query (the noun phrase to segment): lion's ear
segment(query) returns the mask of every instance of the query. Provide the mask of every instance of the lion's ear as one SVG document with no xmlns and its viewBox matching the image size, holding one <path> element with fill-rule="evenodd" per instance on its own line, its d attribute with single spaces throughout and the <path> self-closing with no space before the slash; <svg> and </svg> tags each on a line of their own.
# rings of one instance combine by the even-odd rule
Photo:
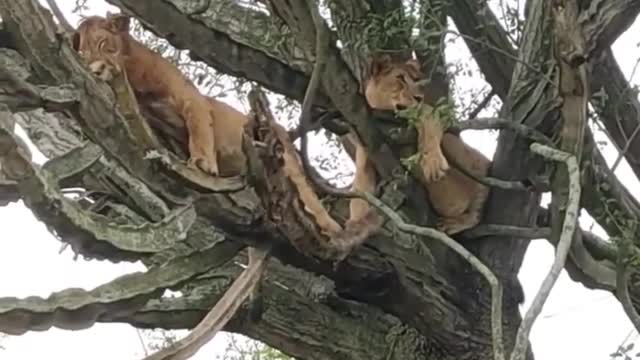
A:
<svg viewBox="0 0 640 360">
<path fill-rule="evenodd" d="M 379 75 L 389 68 L 391 64 L 391 57 L 387 54 L 383 54 L 381 55 L 377 55 L 372 57 L 369 64 L 368 73 L 368 77 L 371 78 Z"/>
<path fill-rule="evenodd" d="M 108 23 L 111 30 L 115 32 L 124 32 L 128 33 L 130 25 L 130 17 L 122 13 L 118 14 L 114 14 L 108 13 L 106 18 Z"/>
</svg>

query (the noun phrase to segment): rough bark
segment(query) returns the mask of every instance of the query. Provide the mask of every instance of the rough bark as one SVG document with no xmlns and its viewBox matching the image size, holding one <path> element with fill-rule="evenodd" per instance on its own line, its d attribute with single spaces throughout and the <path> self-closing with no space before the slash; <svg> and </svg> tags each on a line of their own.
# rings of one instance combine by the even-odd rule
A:
<svg viewBox="0 0 640 360">
<path fill-rule="evenodd" d="M 486 73 L 487 79 L 501 99 L 508 101 L 507 94 L 500 91 L 502 87 L 499 79 L 505 79 L 517 62 L 505 31 L 500 27 L 491 11 L 485 7 L 481 12 L 473 13 L 481 8 L 473 1 L 452 3 L 452 14 L 475 58 L 481 67 L 504 73 Z M 588 174 L 582 203 L 586 210 L 602 224 L 610 235 L 620 234 L 611 221 L 611 212 L 607 215 L 601 198 L 607 198 L 611 208 L 616 210 L 616 216 L 628 219 L 638 218 L 636 201 L 619 181 L 609 170 L 602 156 L 594 143 L 591 133 L 587 132 L 585 143 L 585 154 L 582 165 Z M 620 136 L 625 136 L 614 122 L 618 121 L 625 125 L 625 129 L 631 129 L 636 120 L 633 111 L 633 104 L 637 103 L 637 99 L 628 93 L 611 92 L 616 94 L 616 98 L 627 102 L 631 107 L 602 107 L 601 97 L 594 94 L 599 88 L 595 85 L 604 74 L 614 79 L 613 83 L 623 87 L 628 86 L 609 48 L 603 48 L 600 53 L 593 54 L 590 67 L 592 75 L 591 88 L 592 95 L 591 102 L 605 123 L 606 129 L 611 129 Z M 573 279 L 582 282 L 587 286 L 612 290 L 611 285 L 613 280 L 611 270 L 615 261 L 615 253 L 604 254 L 599 250 L 602 246 L 588 248 L 582 239 L 575 242 L 571 253 L 572 260 L 568 264 L 569 273 Z M 479 29 L 489 29 L 491 33 L 489 37 L 496 43 L 504 47 L 501 51 L 483 51 L 474 47 L 475 41 L 469 37 L 474 33 L 463 23 L 477 21 Z M 631 11 L 626 14 L 627 20 L 608 24 L 616 29 L 607 31 L 617 32 L 622 31 L 628 24 L 629 18 L 634 18 L 638 13 Z M 633 163 L 632 143 L 625 155 L 628 160 Z M 616 117 L 602 110 L 611 111 L 616 110 L 625 116 Z M 583 239 L 594 239 L 590 234 L 581 234 Z M 614 143 L 621 144 L 627 141 L 614 138 Z M 627 130 L 626 136 L 631 136 L 633 130 Z M 607 61 L 610 66 L 602 66 L 602 61 Z"/>
</svg>

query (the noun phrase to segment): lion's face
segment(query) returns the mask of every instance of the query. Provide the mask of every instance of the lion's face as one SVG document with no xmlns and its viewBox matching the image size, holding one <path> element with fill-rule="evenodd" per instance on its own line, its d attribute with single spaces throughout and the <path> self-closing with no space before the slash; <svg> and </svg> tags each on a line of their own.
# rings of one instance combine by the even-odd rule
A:
<svg viewBox="0 0 640 360">
<path fill-rule="evenodd" d="M 419 64 L 413 59 L 403 62 L 393 61 L 390 57 L 385 55 L 373 59 L 370 64 L 368 75 L 365 85 L 365 96 L 370 107 L 380 110 L 402 110 L 417 104 L 423 101 L 424 95 L 423 89 L 425 81 L 420 79 L 424 76 L 420 70 Z"/>
<path fill-rule="evenodd" d="M 79 26 L 73 37 L 73 46 L 74 48 L 96 76 L 106 81 L 111 80 L 114 76 L 116 72 L 121 70 L 122 57 L 126 52 L 126 35 L 128 35 L 130 18 L 120 14 L 115 15 L 109 15 L 105 18 L 94 16 L 85 19 Z"/>
</svg>

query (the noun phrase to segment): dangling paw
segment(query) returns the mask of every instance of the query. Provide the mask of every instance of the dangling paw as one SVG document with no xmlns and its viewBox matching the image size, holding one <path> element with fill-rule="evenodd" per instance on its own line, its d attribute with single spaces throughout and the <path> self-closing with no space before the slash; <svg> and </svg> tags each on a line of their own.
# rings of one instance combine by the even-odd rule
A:
<svg viewBox="0 0 640 360">
<path fill-rule="evenodd" d="M 219 172 L 218 170 L 217 161 L 205 158 L 206 157 L 192 157 L 188 160 L 188 166 L 193 168 L 197 168 L 213 176 L 218 176 Z"/>
<path fill-rule="evenodd" d="M 420 162 L 425 182 L 429 183 L 437 181 L 441 179 L 445 176 L 449 166 L 448 162 L 442 153 L 439 146 L 436 151 L 430 152 L 422 155 Z"/>
<path fill-rule="evenodd" d="M 464 214 L 466 215 L 452 218 L 440 218 L 437 223 L 435 228 L 439 231 L 443 232 L 448 235 L 452 235 L 474 227 L 478 223 L 471 216 Z"/>
<path fill-rule="evenodd" d="M 115 77 L 120 71 L 119 67 L 105 60 L 98 60 L 91 63 L 89 67 L 92 73 L 97 77 L 104 81 L 108 82 L 114 79 Z"/>
</svg>

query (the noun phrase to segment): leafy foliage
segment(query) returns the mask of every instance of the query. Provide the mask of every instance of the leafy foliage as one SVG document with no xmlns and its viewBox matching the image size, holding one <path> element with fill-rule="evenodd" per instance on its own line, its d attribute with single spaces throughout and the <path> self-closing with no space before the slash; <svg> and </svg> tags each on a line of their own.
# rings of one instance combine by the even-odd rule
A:
<svg viewBox="0 0 640 360">
<path fill-rule="evenodd" d="M 216 356 L 216 360 L 294 360 L 294 359 L 283 354 L 277 350 L 261 343 L 242 336 L 233 334 L 228 336 L 228 341 L 224 354 Z"/>
</svg>

